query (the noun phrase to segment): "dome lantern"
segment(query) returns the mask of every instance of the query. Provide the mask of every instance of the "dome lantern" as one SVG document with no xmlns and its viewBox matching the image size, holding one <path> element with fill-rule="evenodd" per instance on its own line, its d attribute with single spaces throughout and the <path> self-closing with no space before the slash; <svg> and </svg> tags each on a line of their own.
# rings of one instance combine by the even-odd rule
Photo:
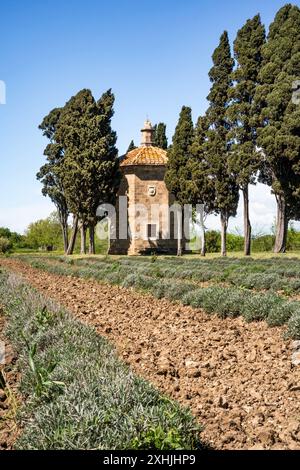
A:
<svg viewBox="0 0 300 470">
<path fill-rule="evenodd" d="M 154 130 L 150 121 L 147 119 L 144 124 L 144 126 L 142 130 L 141 131 L 141 146 L 152 146 L 153 144 L 153 136 Z"/>
</svg>

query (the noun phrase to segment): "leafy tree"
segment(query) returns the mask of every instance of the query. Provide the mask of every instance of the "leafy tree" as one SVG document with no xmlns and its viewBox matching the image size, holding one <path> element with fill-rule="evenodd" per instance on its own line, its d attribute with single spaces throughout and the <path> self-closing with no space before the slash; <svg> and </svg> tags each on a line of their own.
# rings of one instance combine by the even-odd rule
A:
<svg viewBox="0 0 300 470">
<path fill-rule="evenodd" d="M 259 84 L 256 91 L 255 100 L 257 122 L 260 126 L 258 130 L 258 144 L 262 150 L 263 167 L 260 177 L 261 181 L 270 185 L 276 198 L 277 204 L 276 236 L 274 250 L 276 252 L 286 252 L 286 245 L 288 222 L 294 218 L 299 218 L 300 174 L 300 107 L 297 101 L 293 99 L 293 85 L 300 77 L 300 9 L 296 6 L 287 4 L 279 10 L 273 22 L 270 27 L 267 42 L 262 49 L 262 66 L 258 78 Z"/>
<path fill-rule="evenodd" d="M 251 225 L 249 217 L 249 184 L 255 183 L 255 175 L 258 170 L 260 162 L 260 156 L 256 149 L 256 129 L 253 123 L 253 101 L 262 60 L 262 47 L 265 42 L 265 31 L 264 27 L 261 23 L 260 16 L 256 15 L 253 19 L 247 20 L 246 24 L 238 31 L 237 36 L 234 42 L 234 55 L 237 62 L 237 68 L 233 71 L 232 76 L 234 83 L 234 87 L 230 89 L 229 97 L 231 98 L 231 104 L 227 110 L 227 116 L 231 125 L 231 129 L 230 136 L 233 142 L 229 159 L 229 166 L 237 178 L 237 181 L 243 194 L 244 210 L 244 255 L 250 255 L 251 251 Z"/>
<path fill-rule="evenodd" d="M 168 146 L 168 141 L 166 135 L 166 124 L 165 124 L 161 122 L 157 124 L 156 123 L 153 127 L 154 131 L 153 133 L 154 137 L 154 143 L 153 141 L 154 146 L 159 147 L 165 150 L 167 150 Z"/>
<path fill-rule="evenodd" d="M 52 201 L 55 205 L 57 209 L 62 230 L 65 252 L 67 252 L 68 246 L 68 218 L 69 214 L 60 172 L 64 157 L 64 148 L 56 139 L 56 131 L 62 110 L 61 108 L 54 108 L 43 120 L 43 121 L 39 127 L 50 141 L 43 154 L 46 156 L 47 163 L 42 166 L 37 174 L 37 178 L 43 184 L 42 193 L 45 196 L 49 196 Z"/>
<path fill-rule="evenodd" d="M 13 245 L 17 245 L 23 242 L 23 236 L 19 234 L 16 232 L 11 232 L 10 228 L 0 227 L 0 237 L 8 239 Z"/>
<path fill-rule="evenodd" d="M 46 219 L 42 219 L 30 224 L 25 234 L 26 238 L 26 244 L 32 248 L 43 248 L 52 250 L 55 247 L 59 247 L 61 243 L 61 230 L 60 223 L 55 212 Z"/>
<path fill-rule="evenodd" d="M 229 217 L 236 215 L 239 196 L 238 185 L 235 178 L 230 169 L 228 159 L 230 148 L 229 136 L 230 126 L 226 114 L 229 102 L 229 93 L 232 82 L 231 76 L 234 62 L 231 56 L 230 46 L 226 30 L 221 36 L 219 45 L 215 50 L 212 57 L 213 61 L 213 66 L 209 73 L 209 77 L 212 83 L 212 87 L 208 96 L 209 106 L 206 115 L 208 129 L 204 155 L 206 159 L 210 177 L 214 185 L 215 200 L 214 201 L 215 212 L 220 214 L 221 224 L 221 252 L 222 256 L 226 256 L 226 237 Z"/>
<path fill-rule="evenodd" d="M 4 227 L 0 227 L 0 237 L 6 238 L 10 238 L 11 237 L 11 233 L 10 229 Z"/>
<path fill-rule="evenodd" d="M 168 189 L 175 197 L 176 201 L 182 206 L 190 203 L 189 182 L 191 178 L 190 171 L 187 163 L 191 157 L 191 146 L 193 142 L 194 131 L 190 107 L 183 106 L 180 114 L 178 123 L 176 127 L 172 142 L 172 146 L 168 149 L 168 162 L 165 177 L 165 182 Z M 177 254 L 178 256 L 182 255 L 182 223 L 178 222 L 178 233 L 177 237 L 178 241 Z"/>
<path fill-rule="evenodd" d="M 131 141 L 126 152 L 127 153 L 137 148 L 135 145 L 133 140 L 131 140 Z"/>
<path fill-rule="evenodd" d="M 116 134 L 111 128 L 111 121 L 113 114 L 114 94 L 109 90 L 96 102 L 90 90 L 83 89 L 68 101 L 61 114 L 57 131 L 58 140 L 63 146 L 65 150 L 63 163 L 60 174 L 62 180 L 67 203 L 70 210 L 81 223 L 83 227 L 89 227 L 90 253 L 95 253 L 94 232 L 97 221 L 97 209 L 101 202 L 114 202 L 120 179 L 120 175 L 116 144 Z"/>
<path fill-rule="evenodd" d="M 9 252 L 12 249 L 13 245 L 12 241 L 8 238 L 6 237 L 0 236 L 0 253 L 4 254 L 5 253 Z"/>
</svg>

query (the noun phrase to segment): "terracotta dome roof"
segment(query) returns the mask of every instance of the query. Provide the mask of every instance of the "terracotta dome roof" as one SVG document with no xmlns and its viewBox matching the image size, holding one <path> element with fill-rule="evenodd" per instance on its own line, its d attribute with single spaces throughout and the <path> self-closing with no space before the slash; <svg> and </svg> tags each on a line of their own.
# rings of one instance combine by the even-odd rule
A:
<svg viewBox="0 0 300 470">
<path fill-rule="evenodd" d="M 120 164 L 121 167 L 125 166 L 148 165 L 167 165 L 167 152 L 160 148 L 152 146 L 141 146 L 127 153 L 123 158 Z"/>
</svg>

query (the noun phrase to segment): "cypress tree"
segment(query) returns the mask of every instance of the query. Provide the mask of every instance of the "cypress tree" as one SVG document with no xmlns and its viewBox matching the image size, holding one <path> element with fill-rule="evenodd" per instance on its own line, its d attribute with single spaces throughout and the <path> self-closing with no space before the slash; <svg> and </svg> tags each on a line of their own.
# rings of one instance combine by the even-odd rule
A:
<svg viewBox="0 0 300 470">
<path fill-rule="evenodd" d="M 234 174 L 236 175 L 239 186 L 243 193 L 244 211 L 244 255 L 250 255 L 251 251 L 251 225 L 249 217 L 249 184 L 254 183 L 255 179 L 254 177 L 258 170 L 260 161 L 260 156 L 256 149 L 256 130 L 253 124 L 253 101 L 262 60 L 261 50 L 265 42 L 265 31 L 264 27 L 261 23 L 260 16 L 256 15 L 253 19 L 248 20 L 244 26 L 238 31 L 237 36 L 234 42 L 234 55 L 237 62 L 237 67 L 232 74 L 232 78 L 234 82 L 234 86 L 230 91 L 231 104 L 226 112 L 231 125 L 231 129 L 230 136 L 233 142 L 229 159 L 230 167 Z"/>
<path fill-rule="evenodd" d="M 300 9 L 288 3 L 278 11 L 273 22 L 270 26 L 267 42 L 262 50 L 262 66 L 258 77 L 259 83 L 255 96 L 255 102 L 258 122 L 260 126 L 258 130 L 258 144 L 262 150 L 263 166 L 260 177 L 261 181 L 270 185 L 276 198 L 277 206 L 276 237 L 274 249 L 276 253 L 286 251 L 286 243 L 288 223 L 292 218 L 299 218 L 300 174 L 300 106 L 293 98 L 293 85 L 300 75 Z"/>
<path fill-rule="evenodd" d="M 159 123 L 153 127 L 154 129 L 153 136 L 154 134 L 154 146 L 167 150 L 168 146 L 168 141 L 166 135 L 166 124 L 161 122 Z"/>
<path fill-rule="evenodd" d="M 195 127 L 193 142 L 191 148 L 192 155 L 187 164 L 190 176 L 189 186 L 190 198 L 191 202 L 195 207 L 198 203 L 203 205 L 203 213 L 200 221 L 202 234 L 201 241 L 201 255 L 205 257 L 206 251 L 205 231 L 204 220 L 206 215 L 213 212 L 215 209 L 215 193 L 213 181 L 210 177 L 210 171 L 207 159 L 206 160 L 205 148 L 206 144 L 208 127 L 207 126 L 207 118 L 200 116 Z"/>
<path fill-rule="evenodd" d="M 80 221 L 81 241 L 81 253 L 86 251 L 85 243 L 87 223 L 86 199 L 89 185 L 85 166 L 86 156 L 84 150 L 88 145 L 86 127 L 88 120 L 90 111 L 94 103 L 90 90 L 81 90 L 77 95 L 73 96 L 66 104 L 62 110 L 58 124 L 56 134 L 59 141 L 64 149 L 64 158 L 60 173 L 68 206 L 73 216 L 73 228 L 67 254 L 72 254 L 75 244 L 78 228 L 79 221 Z"/>
<path fill-rule="evenodd" d="M 137 148 L 135 145 L 133 140 L 131 140 L 131 141 L 126 152 L 127 153 L 135 149 L 136 148 Z"/>
<path fill-rule="evenodd" d="M 43 121 L 39 127 L 43 132 L 43 133 L 50 141 L 45 150 L 44 153 L 47 162 L 42 166 L 37 174 L 37 179 L 40 180 L 43 186 L 42 193 L 45 196 L 49 196 L 56 207 L 63 234 L 64 249 L 66 253 L 68 246 L 68 221 L 69 211 L 60 174 L 60 170 L 63 163 L 64 153 L 64 148 L 56 141 L 56 130 L 61 112 L 61 108 L 54 108 L 43 120 Z"/>
<path fill-rule="evenodd" d="M 221 36 L 219 45 L 215 50 L 212 57 L 213 61 L 213 66 L 209 73 L 209 77 L 212 83 L 212 87 L 208 96 L 209 106 L 206 115 L 208 128 L 207 135 L 207 140 L 205 146 L 205 156 L 210 173 L 210 177 L 213 181 L 215 194 L 215 212 L 220 214 L 221 224 L 221 255 L 226 257 L 226 237 L 229 217 L 236 215 L 239 197 L 238 186 L 235 177 L 232 173 L 229 164 L 230 141 L 229 136 L 230 126 L 226 114 L 229 102 L 229 92 L 232 85 L 232 80 L 231 76 L 233 68 L 234 62 L 231 56 L 230 46 L 226 30 Z"/>
<path fill-rule="evenodd" d="M 96 120 L 92 119 L 92 123 L 94 123 L 95 141 L 92 145 L 91 151 L 93 152 L 94 168 L 92 173 L 93 177 L 93 184 L 92 184 L 94 195 L 89 211 L 89 224 L 90 246 L 90 252 L 95 254 L 94 235 L 94 229 L 98 219 L 96 215 L 97 209 L 100 203 L 106 203 L 115 204 L 118 191 L 121 179 L 121 174 L 119 166 L 118 151 L 116 146 L 117 138 L 116 132 L 112 130 L 111 123 L 114 113 L 114 106 L 115 98 L 110 88 L 107 92 L 103 93 L 97 103 L 95 110 Z"/>
<path fill-rule="evenodd" d="M 111 120 L 113 113 L 114 96 L 109 89 L 96 103 L 90 91 L 83 89 L 76 96 L 72 97 L 65 107 L 60 118 L 57 133 L 65 149 L 64 159 L 61 174 L 67 202 L 71 212 L 75 215 L 75 223 L 81 221 L 82 230 L 89 226 L 90 246 L 90 253 L 95 253 L 94 238 L 94 229 L 97 222 L 97 209 L 101 202 L 113 202 L 118 188 L 120 177 L 117 155 L 116 142 L 116 134 L 111 128 Z M 73 251 L 71 246 L 69 252 Z"/>
<path fill-rule="evenodd" d="M 194 132 L 191 111 L 190 107 L 183 106 L 180 113 L 179 119 L 172 141 L 172 146 L 170 146 L 167 153 L 168 157 L 168 162 L 165 177 L 165 182 L 168 189 L 175 196 L 176 202 L 182 205 L 190 203 L 190 196 L 189 187 L 190 175 L 187 163 L 191 157 L 191 146 L 193 142 L 193 136 Z M 181 257 L 182 251 L 182 225 L 178 223 L 179 232 L 177 236 L 178 240 L 177 255 Z"/>
</svg>

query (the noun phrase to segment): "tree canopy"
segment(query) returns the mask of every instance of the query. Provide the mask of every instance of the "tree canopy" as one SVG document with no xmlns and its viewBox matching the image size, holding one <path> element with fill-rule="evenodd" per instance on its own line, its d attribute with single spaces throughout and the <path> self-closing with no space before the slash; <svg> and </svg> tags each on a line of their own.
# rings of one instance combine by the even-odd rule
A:
<svg viewBox="0 0 300 470">
<path fill-rule="evenodd" d="M 36 249 L 41 248 L 46 248 L 53 249 L 54 247 L 59 248 L 61 245 L 61 229 L 59 221 L 56 212 L 54 212 L 46 219 L 42 219 L 35 222 L 31 223 L 25 233 L 26 239 L 26 245 Z"/>
<path fill-rule="evenodd" d="M 271 186 L 277 201 L 277 228 L 275 246 L 275 252 L 284 252 L 286 248 L 286 241 L 288 221 L 293 218 L 299 218 L 300 174 L 300 107 L 293 99 L 293 83 L 300 77 L 300 9 L 294 5 L 288 4 L 279 10 L 269 30 L 268 39 L 262 50 L 262 66 L 258 78 L 259 83 L 256 89 L 255 100 L 258 127 L 258 144 L 262 150 L 261 154 L 263 163 L 263 167 L 260 177 L 261 181 Z"/>
<path fill-rule="evenodd" d="M 69 100 L 63 108 L 53 110 L 44 120 L 41 126 L 45 134 L 51 141 L 45 151 L 48 161 L 46 165 L 42 167 L 38 175 L 44 185 L 43 191 L 57 202 L 62 193 L 68 211 L 75 216 L 74 233 L 71 240 L 71 245 L 74 246 L 74 239 L 76 237 L 78 219 L 84 227 L 89 227 L 90 239 L 90 251 L 94 253 L 94 228 L 97 222 L 97 209 L 101 202 L 114 202 L 120 179 L 120 175 L 116 144 L 116 134 L 111 127 L 111 121 L 113 114 L 114 96 L 110 90 L 104 93 L 98 101 L 95 100 L 90 90 L 83 89 Z"/>
<path fill-rule="evenodd" d="M 190 107 L 183 106 L 181 110 L 178 123 L 175 130 L 171 145 L 168 150 L 168 162 L 165 175 L 165 182 L 168 189 L 175 196 L 176 202 L 182 205 L 190 203 L 190 192 L 189 190 L 191 177 L 190 172 L 190 168 L 187 164 L 192 155 L 191 152 L 191 146 L 193 142 L 194 132 L 191 110 Z M 182 225 L 179 229 L 178 238 L 178 247 L 177 254 L 182 255 Z"/>
<path fill-rule="evenodd" d="M 136 148 L 137 148 L 135 145 L 133 140 L 131 140 L 131 141 L 126 152 L 127 153 L 135 149 Z"/>
<path fill-rule="evenodd" d="M 238 186 L 235 176 L 231 170 L 229 163 L 230 139 L 230 124 L 227 117 L 227 111 L 230 99 L 230 89 L 232 85 L 232 73 L 234 62 L 231 53 L 229 41 L 226 30 L 221 36 L 219 44 L 212 55 L 213 65 L 209 73 L 209 77 L 212 83 L 212 87 L 208 96 L 209 106 L 206 114 L 207 124 L 207 138 L 205 144 L 205 150 L 204 154 L 206 159 L 210 177 L 214 185 L 214 192 L 215 198 L 214 205 L 216 213 L 220 214 L 221 219 L 222 237 L 222 254 L 226 255 L 226 234 L 229 217 L 236 215 L 239 197 Z"/>
<path fill-rule="evenodd" d="M 243 193 L 244 205 L 244 234 L 245 240 L 244 251 L 246 255 L 250 255 L 251 235 L 251 226 L 249 218 L 249 203 L 248 188 L 250 183 L 254 183 L 254 178 L 260 166 L 260 157 L 256 147 L 256 129 L 253 120 L 254 109 L 253 102 L 262 60 L 262 47 L 265 42 L 265 28 L 261 23 L 260 16 L 256 15 L 254 18 L 247 20 L 246 24 L 238 31 L 234 44 L 234 58 L 236 59 L 237 65 L 231 76 L 234 84 L 229 90 L 230 104 L 227 109 L 227 116 L 230 123 L 230 131 L 229 136 L 232 142 L 229 157 L 229 166 L 232 172 L 236 175 L 236 179 Z"/>
<path fill-rule="evenodd" d="M 168 150 L 168 162 L 165 176 L 165 180 L 167 187 L 171 193 L 173 193 L 178 203 L 183 204 L 187 204 L 190 202 L 189 187 L 190 175 L 187 163 L 191 157 L 191 146 L 193 142 L 194 130 L 191 111 L 190 107 L 183 106 L 181 110 L 178 123 L 172 140 L 172 144 Z"/>
<path fill-rule="evenodd" d="M 154 131 L 153 136 L 154 134 L 154 146 L 159 147 L 165 150 L 167 150 L 168 146 L 168 141 L 166 135 L 166 124 L 162 122 L 158 123 L 153 126 Z"/>
<path fill-rule="evenodd" d="M 60 117 L 62 112 L 62 108 L 55 108 L 44 118 L 39 128 L 43 131 L 43 135 L 47 137 L 50 141 L 50 142 L 45 149 L 44 154 L 46 158 L 46 163 L 42 166 L 37 174 L 37 178 L 42 184 L 42 194 L 49 197 L 57 208 L 58 214 L 62 229 L 65 251 L 67 250 L 68 244 L 68 221 L 69 211 L 65 195 L 61 174 L 64 155 L 64 147 L 57 141 L 56 132 Z"/>
</svg>

